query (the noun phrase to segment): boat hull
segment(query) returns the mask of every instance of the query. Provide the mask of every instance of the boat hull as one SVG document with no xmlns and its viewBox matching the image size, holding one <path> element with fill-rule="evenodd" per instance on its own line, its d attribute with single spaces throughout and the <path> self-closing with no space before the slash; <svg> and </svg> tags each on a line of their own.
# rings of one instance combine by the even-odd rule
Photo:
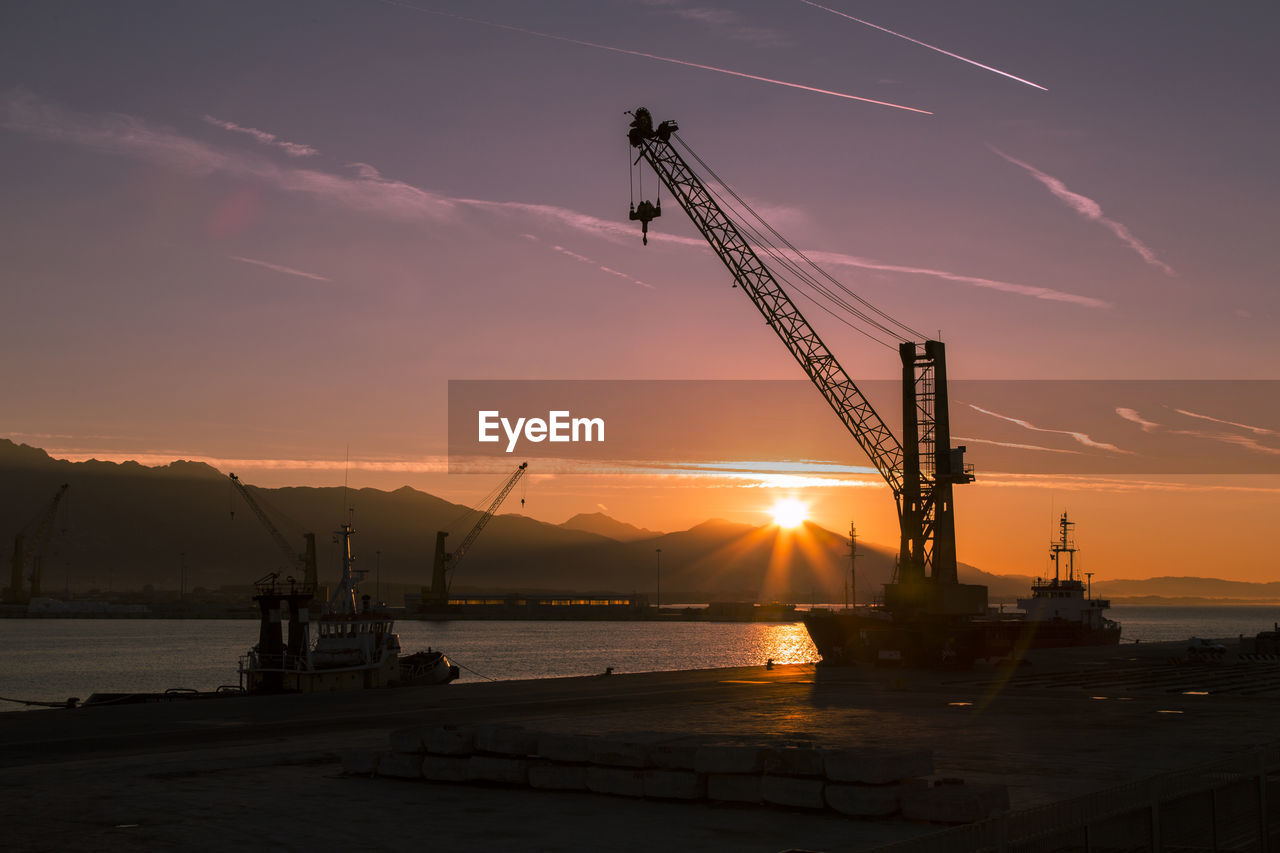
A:
<svg viewBox="0 0 1280 853">
<path fill-rule="evenodd" d="M 918 617 L 911 619 L 895 619 L 879 611 L 817 611 L 805 613 L 804 624 L 824 662 L 838 664 L 898 665 L 911 667 L 962 668 L 970 666 L 977 660 L 1010 657 L 1031 649 L 1118 645 L 1121 634 L 1120 626 L 1113 622 L 1094 628 L 1061 620 L 1031 621 L 1020 618 L 950 617 Z"/>
</svg>

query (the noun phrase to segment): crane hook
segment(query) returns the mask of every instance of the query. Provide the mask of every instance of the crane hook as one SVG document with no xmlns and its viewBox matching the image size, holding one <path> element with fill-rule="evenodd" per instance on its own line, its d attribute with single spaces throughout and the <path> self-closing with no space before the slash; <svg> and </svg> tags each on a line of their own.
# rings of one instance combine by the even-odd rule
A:
<svg viewBox="0 0 1280 853">
<path fill-rule="evenodd" d="M 661 216 L 661 209 L 660 204 L 655 204 L 647 200 L 643 200 L 637 207 L 633 207 L 629 214 L 629 219 L 633 220 L 639 220 L 642 224 L 642 243 L 647 246 L 647 234 L 649 222 Z"/>
</svg>

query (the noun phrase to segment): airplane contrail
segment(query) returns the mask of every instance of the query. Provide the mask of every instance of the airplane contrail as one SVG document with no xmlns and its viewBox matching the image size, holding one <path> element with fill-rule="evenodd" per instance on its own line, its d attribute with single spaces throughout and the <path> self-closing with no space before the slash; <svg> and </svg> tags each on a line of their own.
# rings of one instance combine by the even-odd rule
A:
<svg viewBox="0 0 1280 853">
<path fill-rule="evenodd" d="M 928 115 L 933 115 L 931 111 L 893 103 L 747 73 L 719 67 L 613 46 L 538 31 L 424 8 L 395 0 L 378 0 L 385 4 L 424 13 L 564 42 L 644 58 L 710 71 L 796 89 Z"/>
<path fill-rule="evenodd" d="M 995 73 L 1024 84 L 1044 91 L 1048 91 L 1046 87 L 1006 72 L 924 42 L 870 22 L 853 16 L 841 11 L 824 6 L 811 0 L 800 0 L 800 2 L 873 28 L 975 66 Z"/>
</svg>

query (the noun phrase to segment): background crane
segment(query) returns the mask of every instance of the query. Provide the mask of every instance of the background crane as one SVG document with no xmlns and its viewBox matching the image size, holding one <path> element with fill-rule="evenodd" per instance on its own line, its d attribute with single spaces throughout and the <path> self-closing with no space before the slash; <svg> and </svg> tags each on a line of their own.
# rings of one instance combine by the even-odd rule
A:
<svg viewBox="0 0 1280 853">
<path fill-rule="evenodd" d="M 65 494 L 69 488 L 69 484 L 62 484 L 44 511 L 15 536 L 11 567 L 11 580 L 4 599 L 6 604 L 22 604 L 41 594 L 43 559 L 52 538 L 58 509 Z M 23 589 L 28 560 L 31 564 L 29 592 Z M 26 531 L 33 529 L 31 547 L 27 548 Z"/>
<path fill-rule="evenodd" d="M 634 112 L 628 135 L 629 142 L 656 173 L 763 316 L 890 486 L 897 506 L 900 529 L 900 547 L 896 582 L 885 587 L 885 604 L 897 613 L 946 614 L 981 613 L 986 608 L 986 587 L 958 584 L 952 488 L 974 479 L 963 461 L 964 447 L 951 448 L 944 345 L 935 339 L 918 343 L 903 338 L 903 333 L 920 335 L 865 301 L 821 270 L 766 223 L 678 137 L 674 120 L 654 126 L 650 112 L 642 106 Z M 789 270 L 817 305 L 840 319 L 847 314 L 861 321 L 860 331 L 883 345 L 885 336 L 895 339 L 902 367 L 903 409 L 902 441 L 896 438 L 804 316 L 734 220 L 672 144 L 675 139 L 722 190 L 723 205 L 732 207 L 734 201 L 758 220 L 766 231 L 751 235 L 778 267 Z"/>
<path fill-rule="evenodd" d="M 463 539 L 460 545 L 451 553 L 446 550 L 447 531 L 437 531 L 433 561 L 431 586 L 422 590 L 423 607 L 440 608 L 447 606 L 453 574 L 458 564 L 484 528 L 494 516 L 506 498 L 525 474 L 527 467 L 526 461 L 520 465 L 500 488 Z"/>
<path fill-rule="evenodd" d="M 305 549 L 300 555 L 293 549 L 270 518 L 245 486 L 235 474 L 230 473 L 230 480 L 268 532 L 285 559 L 287 568 L 301 568 L 303 575 L 303 591 L 314 593 L 318 584 L 315 537 L 314 533 L 304 533 Z"/>
</svg>

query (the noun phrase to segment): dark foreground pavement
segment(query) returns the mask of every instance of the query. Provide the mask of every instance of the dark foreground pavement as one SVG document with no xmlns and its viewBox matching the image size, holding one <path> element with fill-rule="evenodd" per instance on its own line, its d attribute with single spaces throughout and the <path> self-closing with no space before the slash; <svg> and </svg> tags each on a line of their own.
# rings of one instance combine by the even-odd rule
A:
<svg viewBox="0 0 1280 853">
<path fill-rule="evenodd" d="M 1181 646 L 1161 645 L 1041 653 L 1028 665 L 943 673 L 787 666 L 455 685 L 317 696 L 241 697 L 149 705 L 0 713 L 0 816 L 5 850 L 308 848 L 370 850 L 655 850 L 863 850 L 937 829 L 897 819 L 870 821 L 776 809 L 642 801 L 596 795 L 343 777 L 337 753 L 347 747 L 385 748 L 390 731 L 408 726 L 505 722 L 545 731 L 591 734 L 636 731 L 693 733 L 837 747 L 869 744 L 933 748 L 939 775 L 1008 784 L 1014 809 L 1047 803 L 1209 760 L 1274 739 L 1280 662 L 1180 662 Z"/>
</svg>

